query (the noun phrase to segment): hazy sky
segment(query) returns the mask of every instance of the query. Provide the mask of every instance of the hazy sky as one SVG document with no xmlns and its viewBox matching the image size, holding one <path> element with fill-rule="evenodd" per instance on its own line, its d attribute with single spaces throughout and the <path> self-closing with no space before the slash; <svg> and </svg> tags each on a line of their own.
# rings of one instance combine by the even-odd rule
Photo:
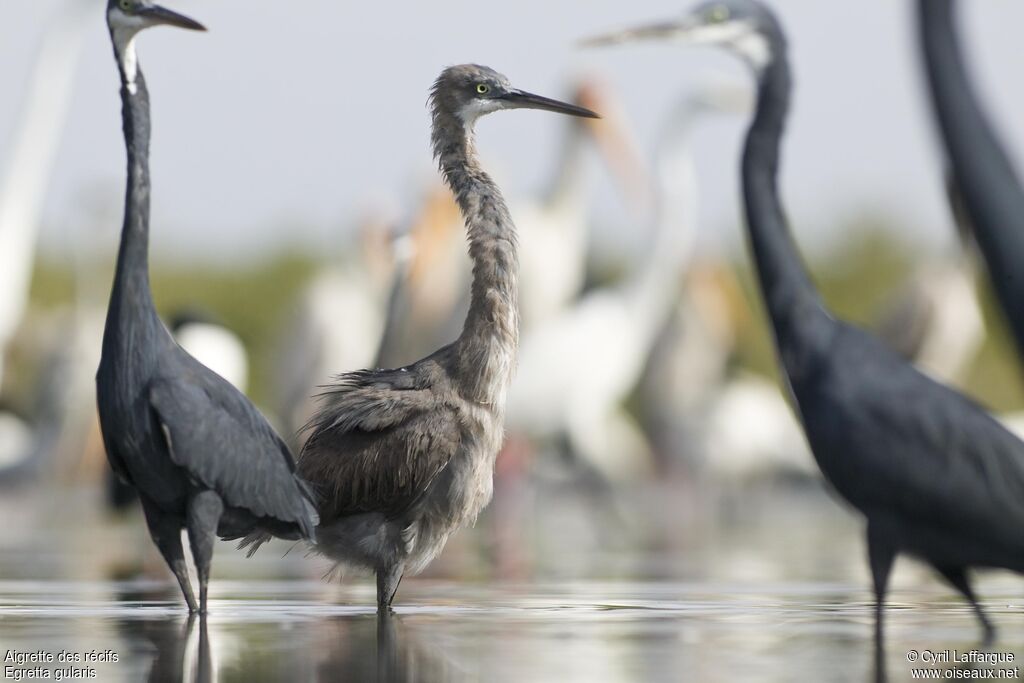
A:
<svg viewBox="0 0 1024 683">
<path fill-rule="evenodd" d="M 469 61 L 489 64 L 522 88 L 563 97 L 573 74 L 600 72 L 618 89 L 643 150 L 649 153 L 664 113 L 694 79 L 706 80 L 709 70 L 745 84 L 750 80 L 739 62 L 711 50 L 652 45 L 591 52 L 575 49 L 573 42 L 590 33 L 680 13 L 687 5 L 668 0 L 521 0 L 503 3 L 461 0 L 406 2 L 168 0 L 169 5 L 206 23 L 208 35 L 161 28 L 147 33 L 138 42 L 154 105 L 154 249 L 209 259 L 230 258 L 298 240 L 322 249 L 341 242 L 354 217 L 381 203 L 407 210 L 433 172 L 428 143 L 427 90 L 442 66 Z M 795 109 L 784 151 L 784 192 L 802 243 L 836 232 L 851 211 L 868 210 L 895 216 L 909 233 L 943 241 L 950 232 L 943 205 L 931 121 L 923 100 L 910 0 L 775 0 L 790 33 L 797 88 Z M 124 164 L 116 73 L 103 20 L 104 0 L 7 0 L 0 10 L 0 161 L 5 166 L 34 55 L 53 16 L 70 2 L 96 5 L 78 68 L 70 111 L 44 213 L 44 247 L 52 249 L 86 236 L 94 246 L 111 249 L 117 240 Z M 961 3 L 970 56 L 983 93 L 1017 158 L 1024 156 L 1023 5 L 1019 0 L 977 0 Z M 478 126 L 481 151 L 512 198 L 536 192 L 550 173 L 563 120 L 550 114 L 514 112 L 489 117 Z M 737 152 L 745 121 L 735 118 L 707 123 L 696 145 L 701 172 L 703 232 L 738 240 Z M 603 199 L 605 222 L 622 224 L 623 236 L 638 230 L 613 199 Z M 97 230 L 82 230 L 90 218 L 107 213 Z"/>
</svg>

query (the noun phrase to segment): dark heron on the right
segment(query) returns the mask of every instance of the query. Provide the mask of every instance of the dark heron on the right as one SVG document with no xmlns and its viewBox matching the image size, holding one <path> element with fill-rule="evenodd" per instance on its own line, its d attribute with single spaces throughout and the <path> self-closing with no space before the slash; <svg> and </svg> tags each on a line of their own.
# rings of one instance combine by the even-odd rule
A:
<svg viewBox="0 0 1024 683">
<path fill-rule="evenodd" d="M 953 0 L 918 0 L 917 7 L 920 41 L 933 108 L 963 211 L 966 215 L 988 270 L 994 291 L 1015 339 L 1019 358 L 1024 360 L 1024 277 L 1020 275 L 1024 260 L 1024 190 L 1014 167 L 980 104 L 969 78 L 956 32 Z"/>
<path fill-rule="evenodd" d="M 995 634 L 970 586 L 968 571 L 975 567 L 1001 567 L 1024 573 L 1024 445 L 975 402 L 922 374 L 865 331 L 834 318 L 815 290 L 789 233 L 777 187 L 781 143 L 792 89 L 785 32 L 777 17 L 756 0 L 723 0 L 705 3 L 680 19 L 625 31 L 591 40 L 592 45 L 640 39 L 673 39 L 692 44 L 715 44 L 741 56 L 752 69 L 757 79 L 758 103 L 742 156 L 743 192 L 749 237 L 763 298 L 772 324 L 779 360 L 817 464 L 832 487 L 865 516 L 868 553 L 876 595 L 876 640 L 881 645 L 884 597 L 891 568 L 898 554 L 908 554 L 927 562 L 972 603 L 989 642 Z"/>
</svg>

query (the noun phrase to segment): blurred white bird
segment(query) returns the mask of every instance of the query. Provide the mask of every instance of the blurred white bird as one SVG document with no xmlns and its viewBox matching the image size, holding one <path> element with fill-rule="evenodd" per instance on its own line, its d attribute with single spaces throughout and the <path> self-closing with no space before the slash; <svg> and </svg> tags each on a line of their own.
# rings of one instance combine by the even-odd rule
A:
<svg viewBox="0 0 1024 683">
<path fill-rule="evenodd" d="M 942 382 L 955 385 L 960 381 L 983 344 L 986 334 L 984 319 L 977 296 L 973 229 L 951 171 L 946 173 L 946 194 L 961 248 L 957 254 L 921 266 L 911 277 L 901 293 L 896 296 L 876 327 L 880 336 L 888 345 L 929 375 Z"/>
<path fill-rule="evenodd" d="M 243 393 L 248 390 L 249 369 L 248 354 L 243 343 L 237 334 L 198 311 L 186 310 L 176 314 L 170 321 L 170 328 L 177 343 L 195 358 L 229 382 Z"/>
<path fill-rule="evenodd" d="M 27 305 L 41 211 L 68 111 L 84 36 L 95 7 L 82 0 L 71 0 L 63 5 L 50 21 L 33 70 L 28 79 L 29 89 L 17 127 L 10 138 L 12 151 L 0 187 L 0 383 L 2 383 L 4 354 L 24 314 Z"/>
<path fill-rule="evenodd" d="M 369 217 L 360 228 L 357 248 L 347 258 L 318 272 L 298 297 L 293 315 L 282 327 L 283 333 L 273 373 L 275 411 L 287 433 L 293 435 L 305 424 L 315 407 L 313 398 L 319 386 L 326 384 L 339 368 L 369 368 L 375 361 L 384 331 L 388 296 L 394 265 L 391 240 L 390 216 L 382 214 Z"/>
<path fill-rule="evenodd" d="M 512 212 L 520 238 L 520 313 L 522 329 L 525 333 L 563 311 L 579 297 L 585 282 L 591 215 L 591 175 L 586 159 L 587 138 L 593 141 L 624 195 L 640 216 L 647 213 L 649 180 L 645 168 L 638 158 L 622 114 L 609 86 L 601 80 L 590 78 L 579 81 L 572 102 L 602 114 L 602 119 L 574 119 L 568 122 L 560 158 L 546 194 L 537 202 L 522 201 L 512 204 Z"/>
<path fill-rule="evenodd" d="M 692 125 L 703 114 L 741 109 L 750 97 L 737 97 L 736 91 L 713 88 L 690 95 L 670 118 L 670 125 L 658 149 L 657 169 L 659 208 L 652 239 L 643 258 L 622 283 L 588 292 L 576 305 L 527 333 L 521 346 L 518 372 L 510 391 L 506 420 L 510 431 L 526 434 L 536 443 L 567 438 L 570 451 L 609 480 L 634 476 L 651 471 L 650 449 L 642 433 L 622 404 L 639 379 L 657 336 L 664 325 L 676 296 L 678 274 L 694 240 L 696 213 L 696 178 L 689 144 Z"/>
</svg>

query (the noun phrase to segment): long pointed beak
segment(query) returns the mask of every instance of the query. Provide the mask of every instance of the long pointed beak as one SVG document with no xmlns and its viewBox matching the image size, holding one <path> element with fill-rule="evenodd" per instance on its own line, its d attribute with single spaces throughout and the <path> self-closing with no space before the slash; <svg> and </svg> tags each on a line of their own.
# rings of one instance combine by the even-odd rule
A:
<svg viewBox="0 0 1024 683">
<path fill-rule="evenodd" d="M 672 38 L 678 38 L 683 36 L 696 25 L 691 19 L 660 22 L 600 35 L 584 39 L 579 44 L 584 47 L 597 47 L 644 40 L 662 40 Z"/>
<path fill-rule="evenodd" d="M 137 13 L 153 25 L 158 25 L 162 24 L 181 28 L 189 30 L 202 31 L 206 31 L 206 28 L 201 24 L 190 18 L 158 5 L 154 5 L 140 8 Z"/>
<path fill-rule="evenodd" d="M 519 90 L 512 90 L 501 98 L 512 108 L 525 108 L 549 111 L 574 116 L 588 118 L 601 118 L 598 114 L 588 109 L 575 105 Z"/>
</svg>

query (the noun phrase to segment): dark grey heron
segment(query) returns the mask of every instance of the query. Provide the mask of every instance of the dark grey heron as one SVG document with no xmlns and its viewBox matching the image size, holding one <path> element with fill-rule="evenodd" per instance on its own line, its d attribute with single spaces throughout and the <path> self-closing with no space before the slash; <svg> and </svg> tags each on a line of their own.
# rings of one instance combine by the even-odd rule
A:
<svg viewBox="0 0 1024 683">
<path fill-rule="evenodd" d="M 953 0 L 918 0 L 917 5 L 920 40 L 932 103 L 950 165 L 953 180 L 958 188 L 963 209 L 973 227 L 973 233 L 985 261 L 995 293 L 1015 339 L 1019 358 L 1024 360 L 1024 278 L 1020 277 L 1024 248 L 1024 188 L 994 129 L 982 108 L 969 78 L 956 32 Z"/>
<path fill-rule="evenodd" d="M 144 0 L 108 0 L 107 19 L 122 82 L 123 122 L 128 160 L 125 218 L 97 376 L 97 396 L 101 426 L 108 457 L 113 470 L 139 492 L 151 537 L 178 580 L 190 611 L 206 613 L 208 580 L 214 537 L 237 538 L 258 529 L 287 538 L 313 538 L 317 519 L 310 492 L 295 473 L 295 463 L 288 448 L 241 392 L 179 348 L 156 314 L 149 285 L 148 254 L 150 184 L 148 162 L 150 131 L 149 95 L 136 57 L 135 40 L 139 31 L 159 24 L 204 31 L 199 23 Z M 197 606 L 190 583 L 181 541 L 181 529 L 187 528 L 200 586 L 200 601 Z"/>
<path fill-rule="evenodd" d="M 876 597 L 876 642 L 881 644 L 884 600 L 891 567 L 899 553 L 918 557 L 932 566 L 972 603 L 988 641 L 995 634 L 970 586 L 968 571 L 974 567 L 998 567 L 1024 572 L 1024 445 L 974 402 L 916 370 L 871 335 L 832 316 L 816 292 L 788 230 L 777 188 L 780 146 L 789 107 L 791 79 L 784 29 L 769 8 L 754 0 L 724 0 L 702 4 L 681 19 L 620 32 L 590 41 L 601 44 L 638 39 L 676 39 L 689 43 L 721 45 L 744 59 L 757 77 L 758 103 L 742 156 L 742 179 L 749 238 L 781 365 L 817 464 L 836 492 L 865 516 L 868 553 Z"/>
<path fill-rule="evenodd" d="M 310 422 L 310 435 L 299 457 L 299 473 L 317 489 L 320 519 L 315 550 L 341 565 L 369 569 L 376 573 L 378 610 L 387 613 L 404 573 L 418 573 L 440 552 L 449 536 L 462 526 L 472 523 L 492 496 L 494 462 L 502 442 L 506 395 L 513 372 L 519 337 L 517 235 L 502 193 L 477 160 L 473 131 L 478 117 L 504 109 L 532 108 L 585 117 L 597 117 L 590 110 L 521 91 L 492 69 L 474 64 L 445 68 L 431 92 L 432 146 L 445 180 L 454 194 L 466 224 L 470 255 L 474 263 L 470 309 L 457 341 L 404 368 L 359 371 L 341 375 L 324 393 L 322 406 Z M 268 535 L 253 534 L 242 543 L 258 548 Z"/>
</svg>

